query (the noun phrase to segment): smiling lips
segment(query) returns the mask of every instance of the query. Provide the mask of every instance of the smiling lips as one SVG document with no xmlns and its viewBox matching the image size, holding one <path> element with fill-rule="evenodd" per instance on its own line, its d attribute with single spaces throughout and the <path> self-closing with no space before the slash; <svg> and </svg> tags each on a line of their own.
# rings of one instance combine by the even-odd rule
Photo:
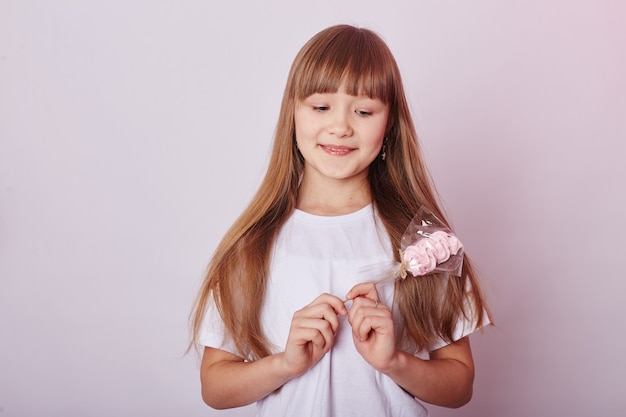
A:
<svg viewBox="0 0 626 417">
<path fill-rule="evenodd" d="M 344 146 L 328 145 L 320 145 L 325 152 L 332 155 L 341 156 L 349 154 L 352 151 L 356 149 L 354 148 Z"/>
</svg>

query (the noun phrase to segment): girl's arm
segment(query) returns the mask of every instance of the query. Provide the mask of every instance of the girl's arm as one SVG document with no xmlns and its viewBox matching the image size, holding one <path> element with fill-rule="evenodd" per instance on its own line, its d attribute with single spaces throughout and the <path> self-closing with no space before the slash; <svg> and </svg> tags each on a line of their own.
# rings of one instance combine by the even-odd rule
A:
<svg viewBox="0 0 626 417">
<path fill-rule="evenodd" d="M 352 327 L 354 343 L 357 349 L 367 362 L 382 373 L 386 374 L 413 396 L 426 402 L 445 407 L 459 407 L 469 402 L 472 396 L 474 372 L 474 365 L 469 342 L 467 337 L 430 353 L 430 360 L 424 360 L 396 348 L 393 321 L 390 308 L 378 303 L 379 298 L 374 284 L 366 283 L 355 286 L 346 297 L 354 301 L 349 313 L 349 321 Z"/>
<path fill-rule="evenodd" d="M 201 375 L 202 397 L 206 404 L 216 409 L 224 409 L 248 405 L 266 396 L 281 386 L 292 377 L 287 370 L 282 367 L 279 355 L 272 355 L 253 362 L 246 362 L 241 358 L 229 352 L 205 346 L 201 366 Z"/>
<path fill-rule="evenodd" d="M 465 337 L 458 341 L 430 353 L 430 360 L 423 360 L 403 351 L 397 350 L 395 360 L 389 363 L 388 367 L 381 371 L 389 376 L 397 383 L 417 398 L 435 405 L 454 408 L 460 407 L 466 404 L 471 400 L 473 391 L 474 367 L 470 346 L 469 339 Z"/>
<path fill-rule="evenodd" d="M 339 298 L 328 294 L 322 294 L 310 304 L 295 313 L 292 319 L 288 340 L 284 351 L 252 362 L 247 362 L 237 355 L 215 348 L 205 347 L 201 367 L 202 398 L 210 407 L 221 409 L 242 406 L 258 401 L 276 390 L 289 380 L 302 374 L 319 361 L 334 344 L 334 338 L 339 326 L 338 314 L 343 315 L 347 314 L 344 304 Z"/>
</svg>

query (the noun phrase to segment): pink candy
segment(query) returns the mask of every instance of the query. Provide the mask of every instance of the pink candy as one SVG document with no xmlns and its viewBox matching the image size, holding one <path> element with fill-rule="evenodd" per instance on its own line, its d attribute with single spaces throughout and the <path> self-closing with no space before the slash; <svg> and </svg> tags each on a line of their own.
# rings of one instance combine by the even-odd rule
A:
<svg viewBox="0 0 626 417">
<path fill-rule="evenodd" d="M 453 255 L 457 255 L 463 246 L 459 239 L 454 235 L 441 231 L 436 231 L 429 236 L 425 236 L 414 244 L 406 247 L 403 253 L 403 260 L 406 265 L 406 270 L 414 276 L 419 276 L 427 274 L 431 272 L 440 264 L 444 263 Z"/>
</svg>

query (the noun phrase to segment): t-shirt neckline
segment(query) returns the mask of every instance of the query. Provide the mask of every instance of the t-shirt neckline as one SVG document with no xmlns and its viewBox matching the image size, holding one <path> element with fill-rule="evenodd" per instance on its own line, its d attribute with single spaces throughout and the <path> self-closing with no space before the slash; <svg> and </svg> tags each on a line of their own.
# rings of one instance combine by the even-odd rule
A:
<svg viewBox="0 0 626 417">
<path fill-rule="evenodd" d="M 373 207 L 371 203 L 362 208 L 350 213 L 332 216 L 328 216 L 312 214 L 296 208 L 293 215 L 296 220 L 319 224 L 337 224 L 360 219 L 367 216 L 371 216 L 373 212 Z"/>
</svg>

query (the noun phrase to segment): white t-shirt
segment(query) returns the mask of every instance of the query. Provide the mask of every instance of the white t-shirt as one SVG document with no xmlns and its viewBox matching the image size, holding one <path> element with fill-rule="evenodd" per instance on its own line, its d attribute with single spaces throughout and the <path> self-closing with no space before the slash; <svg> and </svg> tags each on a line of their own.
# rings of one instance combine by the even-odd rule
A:
<svg viewBox="0 0 626 417">
<path fill-rule="evenodd" d="M 360 268 L 391 261 L 393 251 L 385 230 L 370 205 L 354 213 L 338 216 L 319 216 L 296 210 L 279 233 L 273 250 L 265 304 L 262 313 L 261 323 L 270 342 L 281 352 L 285 347 L 293 314 L 323 293 L 329 293 L 342 298 L 356 284 L 364 279 L 356 273 Z M 350 325 L 345 317 L 340 316 L 340 325 L 333 348 L 315 365 L 304 374 L 284 384 L 279 393 L 270 395 L 257 403 L 257 416 L 277 417 L 281 416 L 316 417 L 375 416 L 380 417 L 427 416 L 428 412 L 422 404 L 396 384 L 393 380 L 372 368 L 358 353 L 353 342 Z M 213 305 L 208 310 L 199 340 L 201 344 L 236 353 L 232 341 L 225 337 L 222 322 Z M 382 285 L 377 288 L 382 303 L 392 307 L 393 285 Z M 469 323 L 459 323 L 457 340 L 474 330 Z M 398 313 L 394 310 L 394 326 L 403 325 Z M 411 352 L 425 358 L 427 353 Z"/>
</svg>

